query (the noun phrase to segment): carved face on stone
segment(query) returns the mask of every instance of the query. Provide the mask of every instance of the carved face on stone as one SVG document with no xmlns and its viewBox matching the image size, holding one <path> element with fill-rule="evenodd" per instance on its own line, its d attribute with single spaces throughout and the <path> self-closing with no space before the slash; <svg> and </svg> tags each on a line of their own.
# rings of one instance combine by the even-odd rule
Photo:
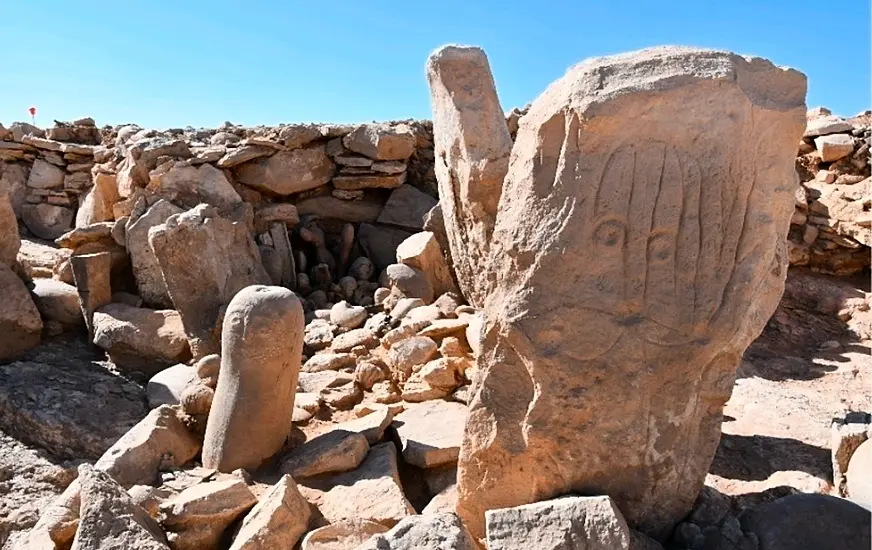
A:
<svg viewBox="0 0 872 550">
<path fill-rule="evenodd" d="M 780 271 L 780 259 L 772 257 L 772 220 L 765 212 L 748 210 L 748 197 L 757 190 L 753 155 L 733 164 L 729 174 L 710 173 L 699 159 L 663 141 L 643 140 L 623 144 L 606 155 L 587 156 L 583 163 L 562 152 L 555 185 L 560 182 L 560 170 L 584 170 L 588 175 L 572 208 L 583 210 L 585 216 L 570 213 L 573 248 L 569 253 L 584 260 L 567 259 L 578 268 L 561 274 L 559 285 L 573 289 L 563 294 L 563 303 L 544 306 L 555 314 L 550 324 L 531 319 L 534 331 L 526 331 L 538 346 L 553 346 L 555 353 L 567 354 L 572 360 L 589 360 L 605 355 L 626 336 L 632 336 L 632 348 L 645 347 L 645 356 L 672 354 L 686 348 L 705 348 L 710 341 L 730 339 L 741 325 L 742 298 L 754 293 L 753 288 L 762 284 L 769 270 Z M 566 340 L 568 323 L 580 339 Z"/>
</svg>

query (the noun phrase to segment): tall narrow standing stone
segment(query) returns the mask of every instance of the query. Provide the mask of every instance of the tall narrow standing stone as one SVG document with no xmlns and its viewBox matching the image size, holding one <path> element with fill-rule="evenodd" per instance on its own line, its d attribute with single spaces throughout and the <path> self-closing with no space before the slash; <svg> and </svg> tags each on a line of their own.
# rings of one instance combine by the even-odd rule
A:
<svg viewBox="0 0 872 550">
<path fill-rule="evenodd" d="M 95 311 L 111 302 L 111 252 L 101 252 L 92 254 L 85 254 L 71 257 L 70 261 L 79 298 L 79 302 L 89 333 L 93 336 L 93 316 Z"/>
<path fill-rule="evenodd" d="M 221 364 L 217 386 L 208 419 L 202 454 L 203 466 L 227 472 L 240 468 L 253 469 L 280 450 L 290 432 L 294 400 L 300 366 L 303 341 L 304 319 L 302 305 L 294 293 L 281 287 L 256 285 L 245 288 L 236 295 L 228 306 L 223 324 Z"/>
<path fill-rule="evenodd" d="M 456 275 L 463 294 L 471 304 L 481 308 L 490 285 L 488 272 L 485 268 L 504 178 L 507 173 L 512 142 L 498 98 L 487 58 L 483 50 L 476 47 L 446 46 L 431 54 L 427 66 L 427 77 L 430 85 L 434 127 L 435 168 L 439 189 L 440 203 Z"/>
<path fill-rule="evenodd" d="M 484 536 L 484 511 L 540 501 L 573 492 L 611 495 L 631 526 L 661 538 L 689 511 L 706 475 L 719 439 L 723 405 L 730 395 L 736 368 L 745 349 L 761 330 L 781 298 L 787 265 L 785 239 L 793 209 L 794 158 L 805 123 L 805 76 L 762 59 L 709 50 L 664 47 L 583 62 L 547 88 L 521 120 L 499 206 L 488 262 L 477 267 L 494 274 L 484 307 L 484 326 L 476 382 L 459 458 L 458 510 L 476 537 Z M 453 108 L 434 100 L 435 138 L 457 123 L 458 141 L 477 141 L 480 131 Z M 435 53 L 429 67 L 445 65 L 450 49 Z M 451 53 L 458 74 L 465 72 L 463 55 Z M 471 90 L 448 84 L 450 91 L 465 97 Z M 471 71 L 479 71 L 479 60 L 464 61 Z M 469 208 L 467 216 L 488 219 Z M 490 92 L 478 101 L 490 106 Z M 444 77 L 434 88 L 447 86 Z"/>
</svg>

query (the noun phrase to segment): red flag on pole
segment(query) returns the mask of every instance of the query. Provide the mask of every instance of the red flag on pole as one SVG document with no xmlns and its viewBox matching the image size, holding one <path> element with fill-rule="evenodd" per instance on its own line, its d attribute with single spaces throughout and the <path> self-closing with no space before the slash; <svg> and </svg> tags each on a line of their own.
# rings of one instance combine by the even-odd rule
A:
<svg viewBox="0 0 872 550">
<path fill-rule="evenodd" d="M 35 117 L 37 110 L 35 106 L 31 106 L 28 110 L 31 115 L 32 119 L 32 122 L 35 126 Z"/>
</svg>

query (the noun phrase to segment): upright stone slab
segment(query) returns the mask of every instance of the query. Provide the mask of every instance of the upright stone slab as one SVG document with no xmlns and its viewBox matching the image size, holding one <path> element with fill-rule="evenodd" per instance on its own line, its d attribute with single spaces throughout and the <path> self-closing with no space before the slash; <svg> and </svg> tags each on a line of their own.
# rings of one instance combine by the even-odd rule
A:
<svg viewBox="0 0 872 550">
<path fill-rule="evenodd" d="M 249 230 L 249 221 L 245 213 L 235 219 L 220 217 L 212 206 L 201 204 L 189 211 L 171 216 L 166 222 L 149 230 L 149 243 L 157 259 L 170 297 L 181 317 L 190 345 L 193 357 L 197 359 L 220 351 L 216 328 L 221 309 L 242 289 L 250 285 L 267 284 L 270 280 L 261 263 L 260 255 Z"/>
<path fill-rule="evenodd" d="M 498 98 L 487 58 L 483 50 L 472 47 L 446 46 L 431 54 L 427 66 L 427 76 L 430 86 L 433 112 L 435 167 L 444 222 L 458 283 L 464 295 L 473 306 L 482 307 L 490 285 L 486 265 L 504 177 L 507 173 L 512 142 Z"/>
<path fill-rule="evenodd" d="M 221 364 L 218 382 L 208 419 L 202 454 L 203 466 L 229 473 L 237 468 L 254 469 L 281 449 L 290 431 L 294 400 L 301 359 L 304 325 L 304 316 L 301 303 L 294 293 L 281 287 L 254 285 L 241 290 L 228 305 L 223 325 Z"/>
<path fill-rule="evenodd" d="M 94 333 L 93 319 L 94 311 L 112 302 L 111 281 L 111 255 L 108 251 L 92 254 L 85 254 L 71 257 L 70 261 L 79 298 L 79 302 L 86 326 L 90 334 Z"/>
<path fill-rule="evenodd" d="M 794 160 L 804 125 L 806 80 L 802 73 L 725 52 L 674 47 L 663 47 L 583 62 L 550 86 L 521 120 L 503 187 L 487 264 L 451 245 L 462 285 L 464 262 L 474 261 L 478 271 L 493 273 L 487 291 L 476 385 L 459 457 L 458 510 L 478 539 L 484 534 L 484 510 L 536 502 L 572 492 L 611 495 L 632 527 L 661 538 L 690 510 L 710 465 L 719 438 L 723 405 L 730 395 L 737 365 L 746 347 L 758 335 L 779 301 L 787 271 L 786 236 L 793 208 Z M 476 100 L 476 89 L 447 76 L 482 73 L 481 51 L 444 48 L 430 58 L 438 160 L 451 131 L 457 143 L 480 143 L 479 106 L 494 102 L 491 87 Z M 439 183 L 446 185 L 445 170 L 453 171 L 452 181 L 463 181 L 464 162 L 449 155 Z M 488 214 L 471 204 L 462 214 L 487 225 Z M 456 239 L 457 213 L 445 212 L 449 238 Z"/>
</svg>

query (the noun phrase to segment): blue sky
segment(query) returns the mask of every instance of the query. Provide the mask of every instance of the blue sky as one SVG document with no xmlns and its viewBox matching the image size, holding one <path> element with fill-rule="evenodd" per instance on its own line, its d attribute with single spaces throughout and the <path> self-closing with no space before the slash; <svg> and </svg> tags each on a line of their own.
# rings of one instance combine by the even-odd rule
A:
<svg viewBox="0 0 872 550">
<path fill-rule="evenodd" d="M 444 43 L 480 44 L 488 52 L 503 107 L 523 106 L 570 67 L 584 58 L 670 43 L 721 48 L 768 57 L 778 64 L 800 69 L 809 76 L 808 106 L 826 105 L 838 114 L 851 115 L 870 107 L 870 6 L 868 0 L 791 1 L 775 0 L 732 0 L 583 2 L 493 0 L 357 1 L 237 0 L 0 0 L 0 41 L 4 52 L 0 91 L 0 123 L 26 119 L 29 105 L 38 107 L 37 123 L 42 125 L 92 115 L 99 125 L 135 122 L 147 127 L 217 126 L 227 120 L 246 125 L 309 121 L 342 122 L 430 117 L 424 66 L 428 53 Z"/>
</svg>

